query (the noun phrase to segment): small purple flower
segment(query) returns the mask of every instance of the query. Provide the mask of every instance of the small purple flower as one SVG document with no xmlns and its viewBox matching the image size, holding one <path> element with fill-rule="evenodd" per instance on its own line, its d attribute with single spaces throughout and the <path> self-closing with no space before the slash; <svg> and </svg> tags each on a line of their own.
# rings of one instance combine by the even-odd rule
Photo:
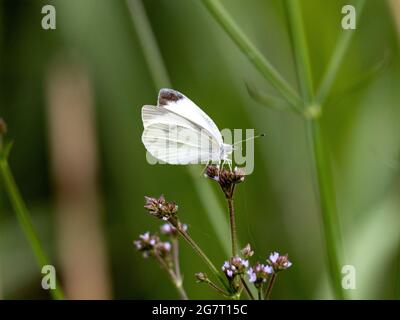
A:
<svg viewBox="0 0 400 320">
<path fill-rule="evenodd" d="M 257 276 L 253 269 L 251 267 L 247 272 L 247 273 L 249 277 L 249 281 L 253 283 L 256 282 L 257 278 Z"/>
<path fill-rule="evenodd" d="M 273 267 L 272 267 L 268 265 L 264 266 L 264 267 L 263 271 L 268 274 L 272 274 L 273 272 Z"/>
<path fill-rule="evenodd" d="M 247 270 L 247 274 L 250 282 L 254 283 L 254 284 L 258 289 L 262 284 L 262 283 L 266 282 L 269 276 L 273 271 L 272 267 L 266 265 L 260 264 L 258 261 L 255 265 Z"/>
<path fill-rule="evenodd" d="M 269 258 L 270 262 L 275 263 L 276 263 L 276 262 L 279 257 L 279 253 L 278 252 L 274 252 L 270 254 Z"/>
<path fill-rule="evenodd" d="M 165 251 L 171 251 L 171 244 L 168 242 L 164 242 L 163 245 Z"/>
<path fill-rule="evenodd" d="M 172 236 L 176 236 L 178 235 L 178 231 L 175 227 L 168 223 L 164 223 L 160 228 L 160 232 L 163 234 Z M 187 231 L 188 228 L 186 224 L 180 224 L 180 226 L 181 230 L 186 231 Z"/>
<path fill-rule="evenodd" d="M 275 272 L 276 272 L 284 270 L 290 267 L 292 264 L 288 259 L 288 255 L 281 255 L 277 252 L 272 252 L 274 253 L 271 253 L 268 260 L 267 260 L 271 268 L 272 267 L 274 271 Z"/>
<path fill-rule="evenodd" d="M 243 259 L 238 256 L 234 256 L 229 260 L 224 262 L 223 267 L 222 265 L 222 270 L 230 280 L 233 278 L 237 275 L 244 274 L 249 264 L 248 260 Z"/>
<path fill-rule="evenodd" d="M 142 256 L 146 258 L 153 255 L 157 255 L 162 258 L 168 260 L 170 255 L 171 249 L 171 244 L 168 242 L 162 242 L 158 236 L 154 234 L 150 234 L 150 232 L 147 232 L 139 236 L 139 239 L 134 241 L 135 246 L 138 251 L 142 252 Z"/>
</svg>

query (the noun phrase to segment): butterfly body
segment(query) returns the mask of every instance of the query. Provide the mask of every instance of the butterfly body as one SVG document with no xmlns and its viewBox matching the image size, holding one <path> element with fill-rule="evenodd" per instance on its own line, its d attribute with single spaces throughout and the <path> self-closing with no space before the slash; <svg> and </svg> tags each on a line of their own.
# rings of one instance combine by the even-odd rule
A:
<svg viewBox="0 0 400 320">
<path fill-rule="evenodd" d="M 161 89 L 158 96 L 157 106 L 145 105 L 142 108 L 142 118 L 144 129 L 142 136 L 142 141 L 149 153 L 157 159 L 170 164 L 181 164 L 181 165 L 212 162 L 215 163 L 227 162 L 230 166 L 231 162 L 230 156 L 233 150 L 233 146 L 229 144 L 224 143 L 220 131 L 211 118 L 194 103 L 180 92 L 170 89 Z"/>
</svg>

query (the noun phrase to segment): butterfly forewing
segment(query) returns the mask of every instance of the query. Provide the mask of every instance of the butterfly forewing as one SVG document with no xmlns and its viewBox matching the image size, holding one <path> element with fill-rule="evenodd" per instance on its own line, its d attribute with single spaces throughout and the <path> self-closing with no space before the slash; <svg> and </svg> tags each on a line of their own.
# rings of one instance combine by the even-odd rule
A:
<svg viewBox="0 0 400 320">
<path fill-rule="evenodd" d="M 192 101 L 180 92 L 170 89 L 161 89 L 159 93 L 158 100 L 158 106 L 162 107 L 200 126 L 203 130 L 207 130 L 221 145 L 223 142 L 221 134 L 218 128 L 212 119 Z"/>
</svg>

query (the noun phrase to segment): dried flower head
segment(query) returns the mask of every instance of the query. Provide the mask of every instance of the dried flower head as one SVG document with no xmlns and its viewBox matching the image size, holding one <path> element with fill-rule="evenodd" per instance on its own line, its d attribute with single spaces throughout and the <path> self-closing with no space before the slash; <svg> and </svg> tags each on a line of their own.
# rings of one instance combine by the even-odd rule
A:
<svg viewBox="0 0 400 320">
<path fill-rule="evenodd" d="M 147 232 L 139 236 L 139 239 L 134 241 L 135 246 L 138 251 L 142 252 L 144 258 L 146 258 L 153 255 L 157 255 L 162 258 L 166 259 L 169 258 L 171 250 L 171 244 L 168 242 L 162 242 L 158 236 L 150 233 L 151 232 Z"/>
<path fill-rule="evenodd" d="M 271 253 L 268 260 L 267 260 L 271 267 L 272 266 L 274 270 L 274 272 L 277 272 L 289 268 L 292 264 L 288 259 L 288 254 L 284 255 L 280 255 L 278 252 L 274 252 L 272 253 Z"/>
<path fill-rule="evenodd" d="M 249 258 L 253 256 L 254 252 L 251 248 L 250 244 L 248 244 L 241 250 L 241 254 L 242 254 L 244 258 Z"/>
<path fill-rule="evenodd" d="M 238 256 L 234 256 L 227 261 L 225 261 L 222 267 L 222 271 L 224 272 L 228 279 L 232 279 L 237 275 L 239 275 L 244 274 L 249 265 L 249 264 L 248 260 L 243 259 Z"/>
<path fill-rule="evenodd" d="M 266 282 L 269 276 L 273 271 L 272 267 L 268 265 L 264 265 L 257 262 L 254 266 L 248 269 L 247 272 L 249 279 L 250 283 L 251 281 L 258 289 L 262 284 L 262 283 Z"/>
<path fill-rule="evenodd" d="M 178 231 L 175 227 L 168 223 L 164 223 L 160 228 L 160 232 L 163 234 L 175 237 L 178 235 Z M 179 228 L 184 231 L 187 231 L 188 228 L 186 224 L 179 224 Z"/>
<path fill-rule="evenodd" d="M 245 177 L 244 169 L 235 167 L 232 171 L 224 168 L 220 169 L 218 166 L 212 165 L 208 165 L 205 171 L 205 176 L 213 180 L 218 182 L 225 195 L 227 199 L 232 199 L 235 185 L 244 181 Z"/>
<path fill-rule="evenodd" d="M 158 199 L 156 198 L 145 196 L 146 205 L 143 207 L 147 209 L 150 214 L 160 219 L 167 220 L 175 216 L 178 210 L 178 207 L 175 202 L 167 202 L 164 197 L 162 194 Z"/>
<path fill-rule="evenodd" d="M 198 272 L 200 273 L 196 273 L 195 276 L 197 280 L 198 283 L 205 282 L 207 282 L 209 280 L 207 274 L 206 274 L 202 272 Z"/>
</svg>

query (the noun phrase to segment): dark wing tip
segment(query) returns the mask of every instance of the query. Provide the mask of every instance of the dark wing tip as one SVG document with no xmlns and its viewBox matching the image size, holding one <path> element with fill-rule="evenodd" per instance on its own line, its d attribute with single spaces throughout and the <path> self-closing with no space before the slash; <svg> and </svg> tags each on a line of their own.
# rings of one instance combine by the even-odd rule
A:
<svg viewBox="0 0 400 320">
<path fill-rule="evenodd" d="M 158 106 L 164 106 L 168 104 L 170 102 L 175 102 L 179 100 L 184 98 L 184 96 L 180 93 L 179 92 L 172 89 L 168 89 L 164 88 L 159 91 L 158 100 Z"/>
</svg>

